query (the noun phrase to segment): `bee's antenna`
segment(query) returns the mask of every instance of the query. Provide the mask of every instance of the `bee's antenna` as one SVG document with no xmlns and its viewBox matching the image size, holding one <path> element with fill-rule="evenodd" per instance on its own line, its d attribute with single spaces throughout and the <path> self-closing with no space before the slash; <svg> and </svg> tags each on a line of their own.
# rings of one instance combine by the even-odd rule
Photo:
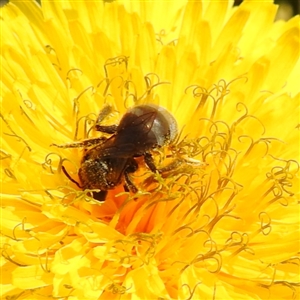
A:
<svg viewBox="0 0 300 300">
<path fill-rule="evenodd" d="M 63 165 L 61 166 L 63 167 L 61 167 L 64 173 L 68 179 L 74 183 L 81 189 L 82 189 L 82 188 L 79 183 L 70 176 Z"/>
</svg>

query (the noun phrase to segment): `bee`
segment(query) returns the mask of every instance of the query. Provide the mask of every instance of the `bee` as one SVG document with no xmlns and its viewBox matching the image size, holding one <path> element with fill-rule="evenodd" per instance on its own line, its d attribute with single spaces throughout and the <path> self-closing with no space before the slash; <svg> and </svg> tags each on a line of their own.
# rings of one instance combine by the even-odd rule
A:
<svg viewBox="0 0 300 300">
<path fill-rule="evenodd" d="M 86 149 L 81 161 L 81 165 L 78 174 L 80 184 L 70 177 L 63 166 L 64 174 L 81 189 L 99 189 L 99 193 L 93 193 L 93 197 L 98 200 L 104 200 L 108 190 L 114 189 L 118 185 L 124 182 L 124 189 L 135 194 L 138 190 L 130 178 L 130 174 L 135 172 L 138 168 L 136 157 L 144 157 L 145 163 L 152 172 L 158 171 L 151 154 L 151 150 L 164 146 L 175 140 L 178 132 L 178 128 L 176 120 L 171 113 L 164 108 L 160 106 L 152 104 L 133 106 L 124 115 L 121 119 L 118 125 L 104 126 L 99 124 L 104 112 L 100 112 L 99 116 L 96 121 L 95 130 L 104 133 L 111 135 L 108 137 L 101 137 L 88 139 L 81 142 L 77 142 L 65 145 L 51 144 L 62 148 L 82 147 Z"/>
</svg>

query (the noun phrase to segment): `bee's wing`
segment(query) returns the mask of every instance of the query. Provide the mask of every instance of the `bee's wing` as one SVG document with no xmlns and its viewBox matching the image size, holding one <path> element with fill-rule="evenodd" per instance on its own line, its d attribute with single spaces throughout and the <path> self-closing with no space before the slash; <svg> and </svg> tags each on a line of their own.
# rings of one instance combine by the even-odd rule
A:
<svg viewBox="0 0 300 300">
<path fill-rule="evenodd" d="M 135 145 L 130 143 L 131 144 L 124 144 L 116 146 L 111 146 L 103 148 L 100 151 L 99 156 L 105 158 L 105 157 L 126 158 L 134 156 L 136 149 Z"/>
<path fill-rule="evenodd" d="M 118 134 L 131 133 L 137 133 L 141 135 L 143 134 L 147 134 L 151 129 L 157 115 L 157 111 L 155 109 L 154 111 L 146 112 L 138 116 L 134 114 L 130 113 L 127 113 L 121 121 L 119 125 L 117 130 Z"/>
<path fill-rule="evenodd" d="M 103 158 L 108 157 L 123 158 L 127 158 L 135 156 L 140 152 L 141 148 L 145 148 L 144 147 L 140 147 L 137 143 L 127 142 L 125 142 L 123 138 L 121 141 L 117 139 L 116 135 L 114 135 L 109 138 L 103 143 L 96 145 L 88 150 L 90 151 L 88 152 L 93 153 L 94 158 Z"/>
<path fill-rule="evenodd" d="M 153 123 L 156 117 L 156 112 L 150 112 L 146 113 L 139 116 L 133 115 L 129 115 L 121 121 L 118 127 L 117 133 L 110 137 L 105 142 L 98 146 L 99 156 L 102 157 L 126 157 L 126 158 L 140 155 L 156 143 L 155 136 L 150 134 Z"/>
</svg>

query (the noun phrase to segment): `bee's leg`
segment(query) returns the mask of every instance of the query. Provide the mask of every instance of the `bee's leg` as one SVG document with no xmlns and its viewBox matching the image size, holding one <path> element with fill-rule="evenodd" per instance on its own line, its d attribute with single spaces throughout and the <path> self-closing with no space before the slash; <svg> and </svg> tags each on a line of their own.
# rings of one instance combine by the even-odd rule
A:
<svg viewBox="0 0 300 300">
<path fill-rule="evenodd" d="M 111 105 L 107 104 L 105 104 L 99 113 L 97 118 L 96 120 L 96 124 L 98 124 L 102 122 L 107 116 L 113 112 L 113 107 Z"/>
<path fill-rule="evenodd" d="M 99 125 L 111 112 L 112 114 L 113 109 L 112 106 L 108 105 L 105 105 L 100 112 L 96 120 L 96 124 L 94 127 L 96 130 L 105 133 L 112 134 L 116 133 L 117 129 L 117 125 L 113 125 L 107 126 Z"/>
<path fill-rule="evenodd" d="M 182 159 L 178 159 L 176 160 L 175 160 L 171 162 L 167 165 L 165 167 L 158 169 L 159 173 L 163 173 L 179 168 L 182 164 L 186 163 L 186 161 Z"/>
<path fill-rule="evenodd" d="M 157 171 L 160 173 L 168 172 L 172 170 L 176 169 L 182 165 L 182 164 L 187 163 L 187 161 L 183 159 L 178 159 L 174 160 L 164 167 L 159 169 L 156 168 L 154 161 L 151 154 L 149 153 L 145 153 L 144 156 L 145 163 L 146 163 L 150 170 L 154 173 Z"/>
<path fill-rule="evenodd" d="M 151 154 L 149 153 L 145 153 L 144 156 L 144 160 L 146 164 L 153 173 L 154 173 L 158 170 L 157 169 L 155 165 L 154 161 Z"/>
<path fill-rule="evenodd" d="M 177 158 L 164 167 L 159 169 L 158 170 L 159 173 L 163 173 L 171 171 L 175 169 L 177 169 L 183 165 L 192 165 L 195 167 L 205 167 L 207 164 L 195 159 L 191 158 Z"/>
<path fill-rule="evenodd" d="M 78 142 L 69 143 L 61 145 L 55 144 L 54 143 L 49 146 L 54 146 L 60 148 L 85 148 L 90 147 L 97 144 L 100 144 L 107 140 L 107 138 L 105 137 L 97 137 L 99 138 L 94 138 L 88 139 Z"/>
<path fill-rule="evenodd" d="M 96 124 L 95 127 L 96 130 L 104 133 L 112 134 L 116 133 L 117 129 L 118 126 L 116 125 L 111 125 L 107 126 Z"/>
<path fill-rule="evenodd" d="M 131 173 L 135 172 L 138 168 L 138 166 L 135 160 L 133 158 L 129 163 L 127 167 L 124 172 L 125 183 L 124 187 L 125 191 L 130 191 L 134 193 L 136 193 L 138 190 L 134 184 L 132 182 L 130 178 L 129 173 Z"/>
</svg>

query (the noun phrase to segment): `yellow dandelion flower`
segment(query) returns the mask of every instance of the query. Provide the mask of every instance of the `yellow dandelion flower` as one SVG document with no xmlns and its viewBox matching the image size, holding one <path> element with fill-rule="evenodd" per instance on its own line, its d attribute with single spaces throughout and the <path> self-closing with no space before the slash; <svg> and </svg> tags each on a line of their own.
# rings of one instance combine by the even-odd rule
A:
<svg viewBox="0 0 300 300">
<path fill-rule="evenodd" d="M 15 0 L 1 8 L 1 281 L 1 299 L 290 299 L 299 297 L 299 83 L 299 15 L 286 22 L 274 22 L 277 7 L 270 1 L 246 1 L 234 8 L 232 1 L 42 1 L 41 7 L 33 1 L 24 2 Z M 81 189 L 72 181 L 77 181 L 84 149 L 54 147 L 104 135 L 94 130 L 98 113 L 106 106 L 111 110 L 101 120 L 104 125 L 117 124 L 128 108 L 143 103 L 157 104 L 172 112 L 178 123 L 179 133 L 174 143 L 151 151 L 158 169 L 181 160 L 180 165 L 164 173 L 149 171 L 142 158 L 136 158 L 139 168 L 130 178 L 139 191 L 135 193 L 124 190 L 122 184 L 108 192 L 104 202 L 93 199 L 90 190 Z"/>
</svg>

